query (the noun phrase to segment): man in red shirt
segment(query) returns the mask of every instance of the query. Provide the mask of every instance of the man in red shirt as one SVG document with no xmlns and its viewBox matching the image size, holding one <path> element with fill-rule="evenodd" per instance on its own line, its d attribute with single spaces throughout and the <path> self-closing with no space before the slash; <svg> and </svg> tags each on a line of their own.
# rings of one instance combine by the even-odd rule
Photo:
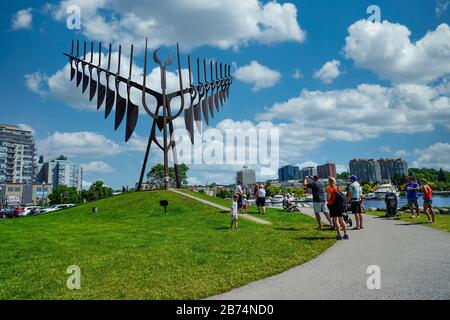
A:
<svg viewBox="0 0 450 320">
<path fill-rule="evenodd" d="M 435 213 L 432 205 L 433 203 L 433 191 L 431 187 L 429 185 L 427 180 L 422 178 L 421 182 L 423 191 L 424 209 L 423 209 L 428 218 L 428 223 L 435 223 Z"/>
</svg>

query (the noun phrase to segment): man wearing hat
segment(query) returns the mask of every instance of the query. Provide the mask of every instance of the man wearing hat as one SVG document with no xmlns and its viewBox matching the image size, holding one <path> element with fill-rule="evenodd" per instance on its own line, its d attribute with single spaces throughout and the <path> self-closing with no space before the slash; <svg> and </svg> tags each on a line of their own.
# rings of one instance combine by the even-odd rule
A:
<svg viewBox="0 0 450 320">
<path fill-rule="evenodd" d="M 363 221 L 361 204 L 362 194 L 362 188 L 358 182 L 356 177 L 357 176 L 353 175 L 349 177 L 350 185 L 348 186 L 347 197 L 347 202 L 350 203 L 352 212 L 355 216 L 356 222 L 356 226 L 353 230 L 359 230 L 363 229 Z"/>
</svg>

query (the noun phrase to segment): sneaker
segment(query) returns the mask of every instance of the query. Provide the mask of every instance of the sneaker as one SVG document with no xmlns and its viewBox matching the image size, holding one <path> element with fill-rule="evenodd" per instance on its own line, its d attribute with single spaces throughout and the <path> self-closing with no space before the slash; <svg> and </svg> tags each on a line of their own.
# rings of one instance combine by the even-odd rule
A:
<svg viewBox="0 0 450 320">
<path fill-rule="evenodd" d="M 349 239 L 348 235 L 344 235 L 343 239 L 345 240 L 349 240 Z"/>
<path fill-rule="evenodd" d="M 342 236 L 338 235 L 340 236 L 336 236 L 336 240 L 338 241 L 342 240 Z"/>
</svg>

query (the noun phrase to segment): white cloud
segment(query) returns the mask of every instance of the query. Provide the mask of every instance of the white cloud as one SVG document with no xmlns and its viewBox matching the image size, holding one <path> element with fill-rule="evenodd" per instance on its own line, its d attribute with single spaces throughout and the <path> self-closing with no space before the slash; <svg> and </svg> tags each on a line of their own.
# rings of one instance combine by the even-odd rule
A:
<svg viewBox="0 0 450 320">
<path fill-rule="evenodd" d="M 345 165 L 340 164 L 336 164 L 336 173 L 340 174 L 346 172 L 350 171 L 349 170 L 347 166 Z"/>
<path fill-rule="evenodd" d="M 450 143 L 437 143 L 423 150 L 415 150 L 415 154 L 418 156 L 416 161 L 413 162 L 412 167 L 419 168 L 425 168 L 423 167 L 430 168 L 439 169 L 441 168 L 445 170 L 450 170 Z"/>
<path fill-rule="evenodd" d="M 64 133 L 56 132 L 45 139 L 38 142 L 38 150 L 43 154 L 62 154 L 68 156 L 93 157 L 102 157 L 111 156 L 123 152 L 123 147 L 108 139 L 102 135 L 94 132 L 66 132 Z"/>
<path fill-rule="evenodd" d="M 238 68 L 235 73 L 235 77 L 241 81 L 249 84 L 253 85 L 252 91 L 257 92 L 257 91 L 275 86 L 281 78 L 281 73 L 277 71 L 269 69 L 269 68 L 260 64 L 256 61 L 250 61 L 252 62 L 248 65 Z"/>
<path fill-rule="evenodd" d="M 264 112 L 257 114 L 257 121 L 276 121 L 287 137 L 281 135 L 282 139 L 286 139 L 298 149 L 298 144 L 304 149 L 319 144 L 326 140 L 357 141 L 365 140 L 377 137 L 383 134 L 396 133 L 414 134 L 432 131 L 437 124 L 445 125 L 450 122 L 450 97 L 440 94 L 438 89 L 420 85 L 401 85 L 394 87 L 383 87 L 379 85 L 373 85 L 363 84 L 354 89 L 327 91 L 311 91 L 305 90 L 297 97 L 282 103 L 277 103 Z M 288 136 L 293 137 L 292 141 Z"/>
<path fill-rule="evenodd" d="M 11 29 L 15 31 L 15 30 L 26 29 L 31 29 L 32 27 L 33 14 L 32 13 L 33 9 L 32 8 L 28 8 L 26 9 L 20 10 L 16 13 L 13 16 L 11 20 Z"/>
<path fill-rule="evenodd" d="M 115 171 L 110 165 L 103 161 L 92 161 L 92 162 L 81 164 L 82 169 L 83 167 L 83 172 L 88 174 L 97 173 L 111 173 Z"/>
<path fill-rule="evenodd" d="M 315 72 L 314 77 L 315 78 L 320 79 L 323 83 L 328 84 L 332 83 L 336 78 L 340 76 L 341 73 L 339 69 L 340 63 L 341 62 L 336 60 L 332 60 L 326 63 L 325 63 L 323 67 L 319 70 Z"/>
<path fill-rule="evenodd" d="M 428 32 L 424 37 L 415 42 L 411 42 L 411 31 L 405 26 L 385 21 L 381 23 L 372 23 L 365 20 L 360 20 L 349 27 L 343 54 L 348 58 L 354 60 L 356 66 L 373 71 L 381 78 L 396 83 L 415 83 L 426 84 L 450 75 L 450 34 L 450 27 L 446 24 L 442 24 L 433 31 Z"/>
<path fill-rule="evenodd" d="M 91 186 L 94 183 L 90 181 L 83 180 L 82 182 L 82 186 L 83 190 L 88 190 Z"/>
<path fill-rule="evenodd" d="M 42 87 L 46 80 L 47 82 L 47 77 L 44 73 L 38 72 L 33 72 L 35 73 L 27 74 L 25 76 L 25 84 L 28 89 L 42 96 L 46 93 Z"/>
<path fill-rule="evenodd" d="M 185 49 L 205 45 L 209 45 L 225 49 L 230 48 L 237 48 L 250 42 L 269 44 L 287 41 L 303 42 L 307 35 L 301 28 L 297 20 L 297 7 L 291 3 L 279 4 L 275 0 L 265 4 L 257 0 L 230 0 L 226 1 L 214 0 L 174 0 L 170 1 L 148 0 L 118 0 L 113 2 L 104 0 L 64 0 L 53 7 L 53 17 L 60 21 L 65 21 L 66 15 L 66 8 L 70 5 L 78 5 L 82 13 L 82 33 L 90 39 L 128 44 L 134 41 L 137 46 L 142 46 L 144 37 L 149 37 L 149 45 L 153 48 L 165 45 L 174 45 L 178 40 Z"/>
</svg>

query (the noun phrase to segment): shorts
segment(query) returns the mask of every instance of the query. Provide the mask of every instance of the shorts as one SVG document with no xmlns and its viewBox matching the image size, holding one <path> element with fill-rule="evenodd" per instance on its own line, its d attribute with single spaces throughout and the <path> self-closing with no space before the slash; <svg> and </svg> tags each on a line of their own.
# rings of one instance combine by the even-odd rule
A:
<svg viewBox="0 0 450 320">
<path fill-rule="evenodd" d="M 355 202 L 351 202 L 351 212 L 354 214 L 358 214 L 362 213 L 361 202 L 362 201 L 353 201 Z"/>
<path fill-rule="evenodd" d="M 256 205 L 259 207 L 265 207 L 266 199 L 265 197 L 258 197 L 256 201 Z"/>
<path fill-rule="evenodd" d="M 424 205 L 432 205 L 433 204 L 433 200 L 431 199 L 424 199 Z"/>
<path fill-rule="evenodd" d="M 343 211 L 343 210 L 337 207 L 328 205 L 328 208 L 330 213 L 330 217 L 333 218 L 339 218 L 344 216 Z"/>
<path fill-rule="evenodd" d="M 243 204 L 242 207 L 244 210 L 248 209 L 248 204 Z"/>
<path fill-rule="evenodd" d="M 407 199 L 408 205 L 408 206 L 413 207 L 413 206 L 415 207 L 419 207 L 418 200 L 417 198 L 409 198 Z"/>
<path fill-rule="evenodd" d="M 315 213 L 327 213 L 328 211 L 327 209 L 326 202 L 322 201 L 324 202 L 313 202 L 313 209 Z"/>
</svg>

